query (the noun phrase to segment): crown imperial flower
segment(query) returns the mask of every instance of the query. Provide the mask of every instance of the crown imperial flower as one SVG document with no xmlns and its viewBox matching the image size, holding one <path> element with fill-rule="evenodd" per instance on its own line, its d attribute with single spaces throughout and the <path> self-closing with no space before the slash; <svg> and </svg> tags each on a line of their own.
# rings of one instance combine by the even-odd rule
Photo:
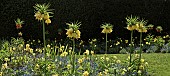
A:
<svg viewBox="0 0 170 76">
<path fill-rule="evenodd" d="M 101 28 L 103 28 L 102 33 L 110 33 L 114 30 L 111 29 L 113 29 L 113 25 L 112 25 L 109 23 L 106 23 L 102 24 Z"/>
<path fill-rule="evenodd" d="M 81 31 L 80 33 L 79 28 L 81 24 L 81 22 L 77 22 L 75 23 L 66 23 L 69 27 L 69 29 L 65 29 L 68 31 L 66 33 L 67 37 L 71 38 L 76 39 L 80 38 Z"/>
</svg>

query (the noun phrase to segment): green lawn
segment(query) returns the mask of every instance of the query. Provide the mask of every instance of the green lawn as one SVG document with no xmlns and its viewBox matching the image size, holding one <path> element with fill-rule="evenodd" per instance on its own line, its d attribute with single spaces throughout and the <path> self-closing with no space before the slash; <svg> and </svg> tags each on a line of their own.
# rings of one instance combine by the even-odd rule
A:
<svg viewBox="0 0 170 76">
<path fill-rule="evenodd" d="M 170 76 L 170 53 L 150 53 L 148 54 L 143 54 L 142 57 L 143 58 L 147 61 L 149 65 L 148 70 L 149 74 L 152 76 Z M 116 56 L 121 60 L 125 60 L 128 56 L 128 54 L 111 54 Z"/>
</svg>

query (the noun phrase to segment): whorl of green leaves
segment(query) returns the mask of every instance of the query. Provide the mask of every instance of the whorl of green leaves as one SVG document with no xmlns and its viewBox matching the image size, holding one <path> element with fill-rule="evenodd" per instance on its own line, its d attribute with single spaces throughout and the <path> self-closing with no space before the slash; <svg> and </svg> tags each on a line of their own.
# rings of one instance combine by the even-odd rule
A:
<svg viewBox="0 0 170 76">
<path fill-rule="evenodd" d="M 53 14 L 53 12 L 50 12 L 54 9 L 49 9 L 50 5 L 49 3 L 47 4 L 43 3 L 45 4 L 40 5 L 42 4 L 34 4 L 36 5 L 32 7 L 34 7 L 37 12 L 38 10 L 41 14 L 45 14 L 48 13 Z"/>
<path fill-rule="evenodd" d="M 68 23 L 65 24 L 68 25 L 70 30 L 71 27 L 73 30 L 78 30 L 81 25 L 81 22 L 77 22 L 79 21 L 76 22 L 72 23 L 74 22 Z"/>
<path fill-rule="evenodd" d="M 113 25 L 109 23 L 105 23 L 103 24 L 102 24 L 101 28 L 102 28 L 105 29 L 103 28 L 109 29 L 107 28 L 113 29 Z"/>
<path fill-rule="evenodd" d="M 137 16 L 132 16 L 132 15 L 129 17 L 130 16 L 126 17 L 126 22 L 127 20 L 126 24 L 132 26 L 130 25 L 135 25 L 136 23 L 137 22 L 138 22 L 139 17 Z"/>
<path fill-rule="evenodd" d="M 16 18 L 18 19 L 14 22 L 17 24 L 24 24 L 24 20 L 23 22 L 20 18 Z"/>
</svg>

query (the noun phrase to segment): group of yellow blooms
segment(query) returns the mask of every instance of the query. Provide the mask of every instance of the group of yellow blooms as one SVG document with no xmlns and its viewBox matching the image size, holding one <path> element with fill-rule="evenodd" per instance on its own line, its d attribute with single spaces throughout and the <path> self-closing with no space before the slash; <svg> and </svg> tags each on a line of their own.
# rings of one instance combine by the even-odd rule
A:
<svg viewBox="0 0 170 76">
<path fill-rule="evenodd" d="M 46 4 L 48 5 L 44 4 L 40 5 L 41 4 L 37 4 L 33 7 L 36 9 L 35 15 L 33 16 L 35 16 L 37 20 L 42 21 L 40 20 L 44 20 L 46 24 L 50 24 L 51 22 L 50 17 L 52 16 L 48 15 L 53 13 L 51 11 L 53 10 L 49 9 L 48 9 L 50 5 L 51 4 Z"/>
<path fill-rule="evenodd" d="M 113 30 L 112 31 L 113 27 L 112 24 L 108 23 L 104 23 L 106 24 L 102 24 L 101 28 L 103 28 L 102 33 L 103 33 L 107 34 L 112 32 Z"/>
<path fill-rule="evenodd" d="M 131 31 L 136 30 L 139 32 L 147 32 L 147 29 L 150 29 L 154 26 L 150 24 L 151 25 L 145 26 L 147 22 L 148 21 L 140 20 L 139 22 L 139 17 L 131 17 L 133 16 L 129 17 L 126 18 L 127 22 L 127 29 Z"/>
<path fill-rule="evenodd" d="M 69 29 L 65 29 L 68 31 L 66 33 L 67 37 L 71 38 L 76 39 L 80 38 L 81 31 L 80 33 L 79 28 L 81 24 L 81 22 L 77 22 L 75 23 L 66 23 L 69 27 Z"/>
</svg>

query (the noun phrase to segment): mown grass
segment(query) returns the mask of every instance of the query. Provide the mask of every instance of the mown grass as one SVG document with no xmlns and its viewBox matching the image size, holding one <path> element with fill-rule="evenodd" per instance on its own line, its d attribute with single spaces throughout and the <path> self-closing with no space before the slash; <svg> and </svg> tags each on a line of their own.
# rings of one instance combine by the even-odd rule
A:
<svg viewBox="0 0 170 76">
<path fill-rule="evenodd" d="M 142 58 L 143 58 L 148 62 L 149 66 L 148 67 L 148 71 L 150 76 L 170 76 L 170 53 L 150 53 L 148 54 L 142 54 Z M 121 60 L 126 60 L 128 56 L 128 54 L 110 54 L 107 56 L 116 56 Z"/>
</svg>

